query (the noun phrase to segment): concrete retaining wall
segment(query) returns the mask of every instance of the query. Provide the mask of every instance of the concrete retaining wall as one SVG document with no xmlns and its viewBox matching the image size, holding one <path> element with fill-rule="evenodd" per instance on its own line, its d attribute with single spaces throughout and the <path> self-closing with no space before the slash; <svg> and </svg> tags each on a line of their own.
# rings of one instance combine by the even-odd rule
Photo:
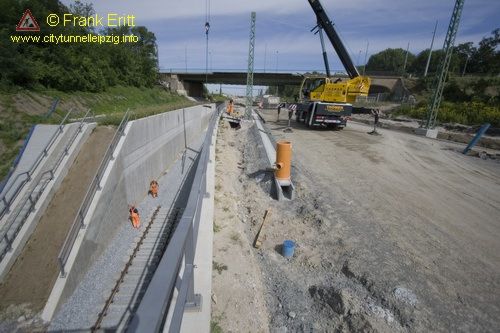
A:
<svg viewBox="0 0 500 333">
<path fill-rule="evenodd" d="M 86 229 L 81 230 L 66 266 L 68 273 L 66 278 L 58 278 L 42 315 L 43 320 L 49 321 L 57 309 L 73 292 L 81 279 L 96 258 L 105 250 L 108 240 L 113 237 L 118 226 L 128 221 L 128 204 L 139 203 L 147 194 L 151 179 L 158 179 L 182 153 L 207 127 L 210 117 L 215 110 L 215 104 L 209 107 L 199 106 L 169 112 L 133 121 L 128 124 L 124 135 L 116 147 L 114 155 L 115 159 L 110 162 L 101 183 L 102 190 L 98 191 L 95 196 L 85 220 L 88 225 Z"/>
</svg>

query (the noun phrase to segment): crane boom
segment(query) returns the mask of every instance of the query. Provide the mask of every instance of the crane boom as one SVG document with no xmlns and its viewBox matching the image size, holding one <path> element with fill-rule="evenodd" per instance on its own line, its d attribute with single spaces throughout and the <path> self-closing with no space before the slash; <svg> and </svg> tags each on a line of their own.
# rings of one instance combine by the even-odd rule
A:
<svg viewBox="0 0 500 333">
<path fill-rule="evenodd" d="M 321 42 L 326 71 L 326 76 L 320 75 L 315 75 L 311 76 L 305 75 L 299 92 L 299 103 L 296 109 L 296 118 L 297 122 L 303 122 L 310 127 L 317 126 L 341 129 L 345 127 L 349 118 L 352 113 L 353 105 L 356 101 L 358 97 L 364 97 L 368 96 L 371 82 L 370 78 L 359 73 L 346 49 L 319 0 L 308 0 L 316 16 L 317 22 L 317 26 L 310 31 L 312 32 L 319 33 Z M 329 71 L 329 67 L 322 34 L 323 29 L 340 59 L 345 69 L 350 78 L 331 77 Z"/>
<path fill-rule="evenodd" d="M 312 9 L 316 15 L 318 24 L 325 32 L 333 46 L 342 63 L 348 74 L 351 79 L 360 76 L 360 75 L 351 58 L 335 29 L 332 23 L 319 0 L 308 0 L 309 4 L 311 5 Z"/>
</svg>

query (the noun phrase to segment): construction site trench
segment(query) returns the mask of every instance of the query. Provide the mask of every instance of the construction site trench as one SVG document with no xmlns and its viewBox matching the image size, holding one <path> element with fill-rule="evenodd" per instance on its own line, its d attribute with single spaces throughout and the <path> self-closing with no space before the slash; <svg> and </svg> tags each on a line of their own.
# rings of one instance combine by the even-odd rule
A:
<svg viewBox="0 0 500 333">
<path fill-rule="evenodd" d="M 470 332 L 495 332 L 500 325 L 500 224 L 500 162 L 461 154 L 464 145 L 381 128 L 379 136 L 368 135 L 372 126 L 350 121 L 343 131 L 312 129 L 292 121 L 290 131 L 285 118 L 277 119 L 276 109 L 264 109 L 261 114 L 265 126 L 260 131 L 254 121 L 241 121 L 240 126 L 232 126 L 224 116 L 219 120 L 215 152 L 215 177 L 212 194 L 208 188 L 204 197 L 214 202 L 213 241 L 205 225 L 198 238 L 213 245 L 212 262 L 194 263 L 208 267 L 208 271 L 197 268 L 194 276 L 211 275 L 212 284 L 203 288 L 195 281 L 195 292 L 209 292 L 203 301 L 202 312 L 207 313 L 207 321 L 195 319 L 197 313 L 184 314 L 184 324 L 195 324 L 207 330 L 210 316 L 212 332 L 418 332 L 441 331 Z M 54 259 L 84 193 L 114 131 L 105 127 L 97 127 L 86 141 L 19 258 L 0 287 L 2 311 L 0 321 L 0 331 L 55 331 L 105 329 L 124 331 L 137 307 L 186 202 L 211 108 L 197 107 L 186 113 L 182 110 L 138 121 L 127 132 L 129 143 L 115 159 L 134 165 L 127 155 L 142 153 L 144 169 L 158 162 L 160 198 L 149 198 L 145 193 L 123 192 L 123 199 L 108 187 L 108 195 L 121 207 L 129 201 L 138 205 L 142 220 L 141 230 L 135 230 L 127 221 L 125 211 L 107 237 L 101 229 L 89 235 L 100 239 L 100 250 L 76 263 L 81 266 L 76 281 L 60 299 L 49 322 L 39 319 L 58 272 Z M 292 144 L 291 176 L 295 188 L 293 200 L 275 201 L 273 170 L 260 138 L 263 132 L 275 141 L 286 140 Z M 152 160 L 147 145 L 174 142 L 175 153 L 164 153 L 169 163 Z M 150 126 L 156 126 L 164 116 L 170 132 L 163 138 L 143 135 Z M 284 258 L 282 245 L 285 240 L 296 242 L 293 257 Z M 139 253 L 130 263 L 131 254 L 139 244 L 151 251 Z M 128 178 L 123 184 L 127 189 L 144 188 L 145 180 L 131 186 Z M 190 122 L 186 137 L 181 127 L 185 113 Z M 262 245 L 257 250 L 253 245 L 260 229 Z M 236 117 L 244 115 L 244 108 L 237 103 L 235 109 Z M 149 240 L 145 231 L 150 226 L 148 233 L 161 235 L 157 240 Z M 99 212 L 105 216 L 111 212 L 105 204 Z M 127 275 L 123 280 L 119 274 L 129 264 Z M 211 211 L 205 223 L 212 223 Z M 109 222 L 109 218 L 101 217 L 98 221 Z M 154 128 L 162 135 L 162 126 Z M 116 173 L 129 176 L 130 171 Z M 204 116 L 200 121 L 194 112 Z M 110 178 L 118 184 L 120 178 Z"/>
</svg>

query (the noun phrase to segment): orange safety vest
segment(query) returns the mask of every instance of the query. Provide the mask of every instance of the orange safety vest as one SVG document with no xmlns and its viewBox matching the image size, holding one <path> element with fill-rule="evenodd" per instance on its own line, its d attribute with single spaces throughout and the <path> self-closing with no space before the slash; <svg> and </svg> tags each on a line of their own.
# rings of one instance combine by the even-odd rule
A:
<svg viewBox="0 0 500 333">
<path fill-rule="evenodd" d="M 129 210 L 130 214 L 130 218 L 132 222 L 134 228 L 139 228 L 140 226 L 140 218 L 138 213 L 134 211 L 137 209 L 133 208 L 132 208 Z"/>
<path fill-rule="evenodd" d="M 150 191 L 153 197 L 156 197 L 158 192 L 158 185 L 156 183 L 152 183 L 150 187 Z"/>
<path fill-rule="evenodd" d="M 227 111 L 230 115 L 233 111 L 233 104 L 231 103 L 229 103 L 227 109 Z"/>
</svg>

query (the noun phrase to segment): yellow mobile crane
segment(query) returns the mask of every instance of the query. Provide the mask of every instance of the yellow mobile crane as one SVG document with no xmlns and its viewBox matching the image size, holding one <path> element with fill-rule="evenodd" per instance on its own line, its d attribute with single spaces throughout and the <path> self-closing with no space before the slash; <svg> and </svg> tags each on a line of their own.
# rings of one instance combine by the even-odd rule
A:
<svg viewBox="0 0 500 333">
<path fill-rule="evenodd" d="M 370 86 L 370 81 L 369 77 L 360 75 L 347 51 L 319 0 L 308 0 L 317 18 L 317 26 L 310 31 L 316 30 L 319 34 L 323 52 L 323 57 L 326 70 L 326 76 L 306 76 L 303 81 L 300 89 L 299 102 L 297 107 L 296 118 L 297 122 L 303 122 L 309 126 L 326 126 L 341 129 L 345 127 L 348 119 L 351 115 L 352 111 L 352 103 L 355 102 L 357 96 L 367 96 Z M 323 29 L 341 61 L 349 77 L 347 78 L 331 77 L 328 61 L 323 38 Z"/>
</svg>

